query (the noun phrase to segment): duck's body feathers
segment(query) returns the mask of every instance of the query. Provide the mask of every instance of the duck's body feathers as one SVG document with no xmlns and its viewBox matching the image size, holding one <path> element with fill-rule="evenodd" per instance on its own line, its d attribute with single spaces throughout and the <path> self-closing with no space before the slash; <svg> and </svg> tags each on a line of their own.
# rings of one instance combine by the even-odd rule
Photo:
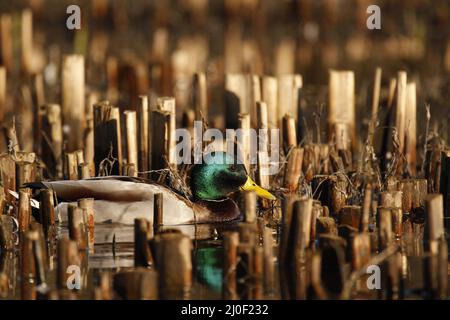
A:
<svg viewBox="0 0 450 320">
<path fill-rule="evenodd" d="M 110 222 L 128 224 L 133 224 L 135 218 L 145 218 L 153 221 L 153 198 L 156 193 L 163 193 L 163 224 L 172 225 L 227 221 L 235 219 L 239 216 L 239 210 L 234 202 L 229 199 L 214 202 L 202 201 L 195 203 L 181 196 L 164 186 L 154 183 L 148 183 L 148 180 L 136 178 L 116 176 L 78 180 L 67 180 L 48 182 L 42 182 L 46 187 L 54 190 L 58 199 L 65 201 L 57 206 L 58 214 L 63 222 L 67 220 L 67 203 L 76 201 L 82 198 L 94 198 L 94 211 L 96 223 Z"/>
</svg>

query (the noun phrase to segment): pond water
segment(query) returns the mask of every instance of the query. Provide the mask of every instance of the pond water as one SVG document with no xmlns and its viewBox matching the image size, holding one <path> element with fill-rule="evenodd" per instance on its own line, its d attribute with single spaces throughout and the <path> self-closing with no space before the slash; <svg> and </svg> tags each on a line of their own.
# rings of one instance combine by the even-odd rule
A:
<svg viewBox="0 0 450 320">
<path fill-rule="evenodd" d="M 83 279 L 83 287 L 79 294 L 80 299 L 92 299 L 97 277 L 100 272 L 107 271 L 113 274 L 120 271 L 129 270 L 134 267 L 134 227 L 126 225 L 100 224 L 95 226 L 95 244 L 93 252 L 86 252 L 83 269 L 88 271 Z M 190 225 L 174 227 L 190 235 L 193 241 L 193 268 L 195 282 L 191 292 L 190 299 L 220 299 L 222 290 L 222 277 L 223 251 L 221 237 L 222 232 L 234 228 L 235 224 L 220 225 L 207 224 L 194 226 Z M 420 232 L 413 237 L 403 237 L 401 242 L 402 250 L 402 277 L 405 288 L 406 299 L 421 299 L 420 289 L 424 284 L 423 269 L 424 256 Z M 10 289 L 7 296 L 1 298 L 6 299 L 20 299 L 20 272 L 17 252 L 9 253 L 2 252 L 0 267 L 3 272 L 8 273 Z M 357 283 L 356 299 L 377 299 L 377 292 L 365 290 L 365 277 Z M 56 258 L 54 254 L 50 258 L 50 268 L 47 278 L 47 282 L 52 289 L 56 279 Z M 59 226 L 58 236 L 69 236 L 66 226 Z M 270 298 L 278 298 L 280 293 L 277 287 L 274 293 Z"/>
</svg>

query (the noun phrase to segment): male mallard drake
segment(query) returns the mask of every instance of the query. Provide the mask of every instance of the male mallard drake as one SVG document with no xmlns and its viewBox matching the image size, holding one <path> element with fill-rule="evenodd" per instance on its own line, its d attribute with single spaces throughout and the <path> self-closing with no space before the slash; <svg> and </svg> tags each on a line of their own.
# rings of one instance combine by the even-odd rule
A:
<svg viewBox="0 0 450 320">
<path fill-rule="evenodd" d="M 190 172 L 190 187 L 193 197 L 188 199 L 175 192 L 166 186 L 136 178 L 117 176 L 100 177 L 82 180 L 69 180 L 46 182 L 42 182 L 45 186 L 54 190 L 58 198 L 64 202 L 57 206 L 59 216 L 63 223 L 67 218 L 67 202 L 75 201 L 82 198 L 94 198 L 95 223 L 109 222 L 127 224 L 133 224 L 135 218 L 143 218 L 152 219 L 154 194 L 163 193 L 163 225 L 173 225 L 199 223 L 231 221 L 239 217 L 240 213 L 236 203 L 228 197 L 231 193 L 241 190 L 254 190 L 257 195 L 272 200 L 276 199 L 272 194 L 258 186 L 248 175 L 243 165 L 234 163 L 233 159 L 224 152 L 212 152 L 204 156 L 205 161 L 201 164 L 195 164 Z"/>
</svg>

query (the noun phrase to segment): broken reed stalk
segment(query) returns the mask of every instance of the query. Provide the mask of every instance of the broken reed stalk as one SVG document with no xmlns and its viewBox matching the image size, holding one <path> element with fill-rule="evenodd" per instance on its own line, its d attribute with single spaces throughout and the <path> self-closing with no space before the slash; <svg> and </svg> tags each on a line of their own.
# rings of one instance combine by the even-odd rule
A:
<svg viewBox="0 0 450 320">
<path fill-rule="evenodd" d="M 4 13 L 0 15 L 0 41 L 1 45 L 0 52 L 0 60 L 2 61 L 2 65 L 6 68 L 6 70 L 10 72 L 13 66 L 13 45 L 12 22 L 12 18 L 11 14 L 6 14 Z"/>
<path fill-rule="evenodd" d="M 331 70 L 329 73 L 329 98 L 328 121 L 329 135 L 330 139 L 335 124 L 338 123 L 346 124 L 348 127 L 348 137 L 350 138 L 351 144 L 354 148 L 356 140 L 355 121 L 355 79 L 353 71 L 343 71 Z"/>
<path fill-rule="evenodd" d="M 153 234 L 155 235 L 159 233 L 161 228 L 163 225 L 163 200 L 164 198 L 163 193 L 156 193 L 154 194 L 153 209 L 154 209 L 153 214 Z"/>
<path fill-rule="evenodd" d="M 302 76 L 298 74 L 282 74 L 277 77 L 278 83 L 278 121 L 281 121 L 286 114 L 292 116 L 297 121 L 298 102 L 299 92 L 301 88 L 303 83 Z"/>
<path fill-rule="evenodd" d="M 258 148 L 259 152 L 268 152 L 269 150 L 268 146 L 269 142 L 268 133 L 268 108 L 266 103 L 259 100 L 256 104 L 256 126 L 258 129 Z"/>
<path fill-rule="evenodd" d="M 24 74 L 29 75 L 34 72 L 33 57 L 33 14 L 30 9 L 22 10 L 21 21 L 21 69 Z"/>
<path fill-rule="evenodd" d="M 239 129 L 241 130 L 241 134 L 238 138 L 238 147 L 240 150 L 244 165 L 246 169 L 249 174 L 251 172 L 250 167 L 251 143 L 250 126 L 251 125 L 250 120 L 250 115 L 247 113 L 239 113 L 238 116 Z"/>
<path fill-rule="evenodd" d="M 194 110 L 190 109 L 183 111 L 182 120 L 182 128 L 186 128 L 191 135 L 191 140 L 192 142 L 194 132 L 194 128 L 195 114 Z"/>
<path fill-rule="evenodd" d="M 32 100 L 34 104 L 33 111 L 35 114 L 33 117 L 33 147 L 40 155 L 41 135 L 42 129 L 42 125 L 40 115 L 41 111 L 41 107 L 45 105 L 46 97 L 45 99 L 44 81 L 44 77 L 42 73 L 38 73 L 32 76 L 32 80 L 33 84 L 32 85 Z"/>
<path fill-rule="evenodd" d="M 404 153 L 406 120 L 407 105 L 406 107 L 407 101 L 407 73 L 404 71 L 399 71 L 397 77 L 397 98 L 395 118 L 396 119 L 395 124 L 397 130 L 399 146 L 399 151 L 402 155 L 403 151 Z"/>
<path fill-rule="evenodd" d="M 113 298 L 111 272 L 107 271 L 104 271 L 100 272 L 97 278 L 98 283 L 95 288 L 94 291 L 94 299 L 97 300 L 112 300 Z"/>
<path fill-rule="evenodd" d="M 123 167 L 122 168 L 122 174 L 126 176 L 137 176 L 137 169 L 135 165 L 136 164 L 130 164 L 124 163 Z"/>
<path fill-rule="evenodd" d="M 288 246 L 288 252 L 292 253 L 291 257 L 288 259 L 287 264 L 291 280 L 290 283 L 291 286 L 290 293 L 292 299 L 305 299 L 307 287 L 305 279 L 306 250 L 309 246 L 310 243 L 311 221 L 313 199 L 303 199 L 294 201 L 291 224 L 289 231 Z"/>
<path fill-rule="evenodd" d="M 11 150 L 17 153 L 20 149 L 20 147 L 17 133 L 16 131 L 15 118 L 12 119 L 12 120 L 4 125 L 4 132 L 9 150 Z"/>
<path fill-rule="evenodd" d="M 30 191 L 28 188 L 27 190 L 23 190 L 19 191 L 19 201 L 18 216 L 19 232 L 23 232 L 28 231 L 31 220 L 31 214 L 30 195 Z"/>
<path fill-rule="evenodd" d="M 302 171 L 303 158 L 304 154 L 304 148 L 296 147 L 291 150 L 287 160 L 287 163 L 285 171 L 284 184 L 282 185 L 290 191 L 288 192 L 294 192 L 298 189 L 299 181 Z"/>
<path fill-rule="evenodd" d="M 14 233 L 13 231 L 15 227 L 15 223 L 12 217 L 7 215 L 0 215 L 0 247 L 2 250 L 9 251 L 14 249 L 15 248 Z"/>
<path fill-rule="evenodd" d="M 321 278 L 322 264 L 322 255 L 320 251 L 314 253 L 311 259 L 311 286 L 316 296 L 319 300 L 323 300 L 327 299 L 327 293 L 325 289 L 322 284 Z"/>
<path fill-rule="evenodd" d="M 150 112 L 149 114 L 148 97 L 146 96 L 139 96 L 138 119 L 139 154 L 139 163 L 138 165 L 139 171 L 145 172 L 149 170 L 149 118 Z M 143 176 L 147 177 L 148 175 L 147 173 Z"/>
<path fill-rule="evenodd" d="M 256 193 L 253 191 L 245 191 L 244 194 L 244 221 L 247 223 L 256 223 L 257 216 L 257 212 Z"/>
<path fill-rule="evenodd" d="M 84 163 L 82 164 L 78 164 L 78 169 L 77 167 L 78 175 L 78 179 L 87 179 L 91 178 L 91 173 L 93 169 L 92 168 L 92 164 L 90 163 Z"/>
<path fill-rule="evenodd" d="M 370 216 L 372 204 L 372 193 L 373 193 L 371 184 L 367 184 L 364 191 L 364 195 L 362 211 L 360 224 L 359 225 L 359 231 L 362 232 L 368 232 L 369 230 Z"/>
<path fill-rule="evenodd" d="M 337 236 L 338 232 L 335 220 L 333 218 L 329 217 L 318 217 L 316 220 L 316 232 L 318 237 L 323 234 L 328 234 L 332 235 Z"/>
<path fill-rule="evenodd" d="M 131 271 L 120 272 L 114 275 L 113 286 L 114 290 L 120 298 L 130 300 L 154 300 L 158 299 L 158 275 L 157 271 L 139 267 Z"/>
<path fill-rule="evenodd" d="M 81 55 L 72 54 L 64 57 L 62 64 L 62 111 L 64 124 L 70 128 L 70 133 L 67 137 L 68 143 L 68 151 L 74 151 L 83 147 L 83 136 L 85 128 L 85 66 L 84 57 Z"/>
<path fill-rule="evenodd" d="M 441 147 L 437 144 L 433 144 L 429 147 L 429 143 L 426 143 L 424 148 L 429 150 L 425 152 L 425 159 L 423 163 L 423 169 L 425 173 L 425 177 L 427 178 L 428 188 L 428 192 L 433 193 L 437 193 L 445 190 L 446 184 L 441 184 L 441 179 L 445 179 L 448 175 L 446 171 L 446 168 L 442 166 L 441 160 L 443 155 L 443 151 Z M 447 157 L 445 152 L 443 157 Z"/>
<path fill-rule="evenodd" d="M 166 154 L 160 153 L 167 156 L 167 160 L 171 167 L 175 168 L 176 166 L 175 155 L 176 157 L 176 139 L 175 135 L 176 125 L 176 113 L 175 98 L 171 97 L 162 97 L 157 99 L 157 109 L 168 113 L 169 115 L 168 123 L 168 127 L 164 134 L 165 140 L 167 144 L 167 150 Z M 156 136 L 152 134 L 152 137 L 157 137 L 158 141 L 161 136 L 157 135 Z"/>
<path fill-rule="evenodd" d="M 193 79 L 193 104 L 195 112 L 195 120 L 202 120 L 202 118 L 208 121 L 207 89 L 206 78 L 205 73 L 195 73 Z"/>
<path fill-rule="evenodd" d="M 264 289 L 266 296 L 270 296 L 274 294 L 275 276 L 275 271 L 273 249 L 273 239 L 272 234 L 273 230 L 268 227 L 264 227 L 263 236 L 264 261 Z"/>
<path fill-rule="evenodd" d="M 111 174 L 116 175 L 120 175 L 122 170 L 122 155 L 120 121 L 120 116 L 118 108 L 113 107 L 106 100 L 95 105 L 94 106 L 94 158 L 96 175 L 107 175 Z"/>
<path fill-rule="evenodd" d="M 71 153 L 66 153 L 65 156 L 65 179 L 68 180 L 78 180 L 78 165 L 77 154 L 73 152 Z"/>
<path fill-rule="evenodd" d="M 16 165 L 14 160 L 11 155 L 4 155 L 0 157 L 0 162 L 1 178 L 3 186 L 5 197 L 7 201 L 13 201 L 14 197 L 10 194 L 8 190 L 16 191 Z"/>
<path fill-rule="evenodd" d="M 333 135 L 334 137 L 336 150 L 341 151 L 347 151 L 351 149 L 351 142 L 349 126 L 347 123 L 335 123 L 333 126 Z"/>
<path fill-rule="evenodd" d="M 85 222 L 85 214 L 83 210 L 75 205 L 71 204 L 68 208 L 68 219 L 69 235 L 70 239 L 77 243 L 78 249 L 83 250 L 88 248 L 88 237 L 87 230 Z"/>
<path fill-rule="evenodd" d="M 1 271 L 0 274 L 0 297 L 3 298 L 7 298 L 9 289 L 9 280 L 8 276 L 5 272 Z"/>
<path fill-rule="evenodd" d="M 4 115 L 6 109 L 7 89 L 6 84 L 7 86 L 6 77 L 6 68 L 2 66 L 0 68 L 0 120 L 3 121 Z M 1 20 L 2 18 L 0 16 L 0 23 L 1 25 Z"/>
<path fill-rule="evenodd" d="M 241 74 L 237 74 L 225 73 L 225 103 L 226 107 L 229 112 L 226 116 L 226 126 L 230 128 L 236 127 L 238 124 L 238 120 L 237 116 L 240 114 L 249 114 L 251 108 L 250 103 L 251 98 L 250 81 L 249 75 Z"/>
<path fill-rule="evenodd" d="M 428 189 L 427 181 L 426 179 L 422 179 L 418 178 L 420 179 L 412 179 L 413 183 L 413 198 L 412 196 L 413 201 L 412 201 L 414 210 L 415 209 L 420 208 L 424 208 L 425 202 L 425 198 L 427 194 L 427 187 Z"/>
<path fill-rule="evenodd" d="M 370 236 L 368 232 L 362 232 L 355 235 L 351 244 L 352 246 L 352 270 L 358 270 L 368 263 L 371 257 L 371 243 Z"/>
<path fill-rule="evenodd" d="M 82 149 L 78 150 L 77 150 L 73 153 L 76 155 L 77 165 L 78 166 L 84 163 L 85 163 L 84 157 L 84 153 Z"/>
<path fill-rule="evenodd" d="M 262 188 L 266 189 L 270 189 L 269 166 L 270 161 L 269 159 L 268 152 L 258 152 L 257 157 L 257 166 L 256 181 Z M 257 199 L 260 201 L 262 208 L 268 208 L 270 207 L 270 203 L 268 200 L 264 199 Z"/>
<path fill-rule="evenodd" d="M 358 230 L 361 228 L 360 224 L 362 220 L 361 207 L 362 206 L 357 206 L 353 205 L 351 206 L 344 206 L 340 211 L 338 216 L 338 220 L 341 226 L 342 225 L 347 225 Z"/>
<path fill-rule="evenodd" d="M 87 102 L 86 121 L 86 125 L 83 142 L 84 146 L 84 161 L 83 166 L 87 166 L 89 171 L 85 173 L 79 169 L 82 173 L 82 177 L 89 177 L 95 175 L 95 156 L 94 125 L 94 107 L 99 101 L 101 95 L 97 92 L 93 91 L 88 94 Z"/>
<path fill-rule="evenodd" d="M 426 204 L 426 227 L 425 232 L 426 240 L 425 244 L 427 249 L 432 255 L 436 255 L 438 251 L 438 240 L 445 234 L 443 212 L 443 198 L 442 194 L 428 194 L 425 200 Z"/>
<path fill-rule="evenodd" d="M 286 152 L 290 151 L 289 150 L 297 145 L 297 140 L 296 131 L 295 118 L 288 114 L 283 117 L 282 122 L 283 120 L 282 128 L 283 126 L 283 138 L 285 149 Z"/>
<path fill-rule="evenodd" d="M 63 137 L 62 127 L 61 110 L 60 106 L 57 104 L 47 104 L 43 106 L 42 105 L 40 114 L 41 118 L 40 122 L 42 127 L 41 149 L 43 161 L 54 176 L 58 178 L 62 176 L 62 159 Z"/>
<path fill-rule="evenodd" d="M 159 299 L 184 299 L 189 297 L 193 282 L 192 273 L 192 259 L 191 255 L 192 247 L 192 243 L 189 237 L 180 233 L 160 233 L 153 238 L 152 242 L 155 249 L 154 257 L 156 266 L 159 276 L 158 283 Z"/>
<path fill-rule="evenodd" d="M 252 280 L 252 288 L 251 297 L 255 300 L 259 300 L 263 299 L 264 295 L 264 287 L 263 283 L 264 269 L 264 251 L 262 247 L 256 246 L 253 249 L 253 273 L 251 274 Z"/>
<path fill-rule="evenodd" d="M 267 104 L 263 102 L 256 102 L 256 111 L 258 134 L 258 146 L 257 161 L 256 182 L 263 188 L 268 189 L 270 188 L 269 169 L 269 151 L 268 144 L 269 146 L 268 127 L 268 111 Z M 269 201 L 261 198 L 260 202 L 263 208 L 268 208 L 270 205 Z"/>
<path fill-rule="evenodd" d="M 81 268 L 81 262 L 76 241 L 70 240 L 64 237 L 58 240 L 58 252 L 57 259 L 58 257 L 57 268 L 57 287 L 60 289 L 68 289 L 69 279 L 70 275 L 75 271 L 72 266 L 75 266 Z"/>
<path fill-rule="evenodd" d="M 402 198 L 401 207 L 403 213 L 410 213 L 410 218 L 414 218 L 416 216 L 415 212 L 416 206 L 421 207 L 424 205 L 419 203 L 423 202 L 420 199 L 424 196 L 419 189 L 415 188 L 415 181 L 411 179 L 404 179 L 397 182 L 397 189 L 401 191 Z M 426 195 L 426 190 L 425 193 Z"/>
<path fill-rule="evenodd" d="M 258 226 L 255 222 L 257 222 L 256 221 L 252 223 L 244 222 L 239 223 L 237 227 L 237 231 L 239 232 L 239 238 L 240 244 L 247 244 L 251 246 L 254 246 L 259 243 Z"/>
<path fill-rule="evenodd" d="M 223 263 L 224 261 L 223 274 L 223 283 L 222 296 L 224 300 L 234 300 L 238 299 L 237 290 L 237 277 L 236 273 L 237 263 L 237 250 L 239 243 L 239 234 L 236 232 L 232 232 L 228 231 L 223 233 L 223 248 L 224 256 Z"/>
<path fill-rule="evenodd" d="M 169 137 L 170 133 L 171 113 L 157 110 L 153 110 L 151 114 L 151 120 L 152 124 L 151 129 L 151 155 L 150 166 L 151 170 L 158 170 L 167 168 L 167 163 L 164 159 L 169 157 Z M 154 173 L 152 179 L 158 179 L 160 176 Z"/>
<path fill-rule="evenodd" d="M 255 261 L 254 252 L 254 243 L 241 242 L 238 246 L 237 250 L 238 254 L 236 270 L 237 284 L 236 286 L 238 298 L 248 300 L 253 299 L 253 281 L 252 283 L 253 278 Z"/>
<path fill-rule="evenodd" d="M 135 267 L 147 267 L 153 265 L 153 259 L 152 254 L 150 250 L 149 244 L 150 236 L 150 223 L 145 219 L 135 219 L 134 224 L 134 263 Z"/>
<path fill-rule="evenodd" d="M 6 197 L 4 193 L 4 191 L 1 187 L 0 190 L 0 212 L 2 215 L 5 211 L 7 206 Z"/>
<path fill-rule="evenodd" d="M 380 206 L 384 207 L 401 208 L 402 208 L 402 200 L 403 192 L 401 191 L 389 191 L 385 192 L 381 192 L 380 195 Z"/>
<path fill-rule="evenodd" d="M 288 247 L 289 243 L 290 230 L 292 218 L 293 206 L 295 201 L 299 199 L 297 195 L 293 193 L 289 193 L 284 200 L 283 198 L 282 207 L 282 217 L 281 232 L 281 236 L 279 248 L 279 256 L 280 266 L 286 268 L 287 266 L 287 257 L 289 248 Z"/>
<path fill-rule="evenodd" d="M 389 86 L 387 103 L 388 109 L 390 109 L 392 108 L 394 103 L 394 99 L 396 95 L 397 85 L 397 79 L 394 77 L 390 79 Z"/>
<path fill-rule="evenodd" d="M 78 206 L 82 209 L 84 214 L 87 231 L 88 242 L 89 252 L 92 253 L 94 252 L 95 234 L 95 221 L 94 202 L 94 198 L 84 198 L 78 200 Z"/>
<path fill-rule="evenodd" d="M 397 182 L 397 187 L 400 192 L 401 190 L 402 203 L 401 207 L 402 207 L 403 212 L 412 212 L 412 210 L 418 207 L 422 207 L 424 204 L 424 198 L 426 195 L 426 185 L 424 186 L 422 181 L 414 179 L 404 179 Z"/>
<path fill-rule="evenodd" d="M 280 84 L 287 81 L 280 81 L 284 78 L 288 78 L 287 76 L 294 71 L 296 46 L 294 39 L 290 37 L 285 38 L 280 40 L 280 41 L 275 48 L 275 63 L 274 70 L 275 68 L 275 73 L 278 77 Z M 285 90 L 288 88 L 284 88 Z"/>
<path fill-rule="evenodd" d="M 257 112 L 256 108 L 257 106 L 257 102 L 261 101 L 262 94 L 261 89 L 261 81 L 259 76 L 258 75 L 250 74 L 252 75 L 248 75 L 249 89 L 249 108 L 248 112 L 250 116 L 251 123 L 250 124 L 253 129 L 257 126 Z"/>
<path fill-rule="evenodd" d="M 22 279 L 21 292 L 21 299 L 26 300 L 36 300 L 36 268 L 34 258 L 33 248 L 33 244 L 38 238 L 38 231 L 26 231 L 23 235 L 23 239 L 21 253 L 21 275 Z"/>
<path fill-rule="evenodd" d="M 35 156 L 34 152 L 29 154 L 25 154 L 25 159 L 16 161 L 16 186 L 20 188 L 21 186 L 22 188 L 25 183 L 29 183 L 35 181 L 36 170 L 35 165 Z"/>
<path fill-rule="evenodd" d="M 35 281 L 37 290 L 41 295 L 44 294 L 48 291 L 48 287 L 46 283 L 46 276 L 48 267 L 47 246 L 42 225 L 35 222 L 33 222 L 30 227 L 30 231 L 37 232 L 37 236 L 33 242 L 33 253 L 36 277 Z"/>
<path fill-rule="evenodd" d="M 319 239 L 319 247 L 322 255 L 321 272 L 321 281 L 328 297 L 331 299 L 336 299 L 342 291 L 343 289 L 346 277 L 345 272 L 346 255 L 345 248 L 345 241 L 343 238 L 329 235 L 322 235 Z"/>
<path fill-rule="evenodd" d="M 415 176 L 416 174 L 417 159 L 416 152 L 416 129 L 417 125 L 416 116 L 416 112 L 417 108 L 416 103 L 416 84 L 413 82 L 407 84 L 406 89 L 406 102 L 405 125 L 405 153 L 409 171 L 411 175 Z"/>
<path fill-rule="evenodd" d="M 444 300 L 448 298 L 448 288 L 449 284 L 448 275 L 448 246 L 447 241 L 445 237 L 441 237 L 440 242 L 438 246 L 439 250 L 437 258 L 438 272 L 437 271 L 438 284 L 435 296 L 440 299 Z"/>
<path fill-rule="evenodd" d="M 293 207 L 293 214 L 291 223 L 290 234 L 290 245 L 293 249 L 302 251 L 306 249 L 309 245 L 310 241 L 312 205 L 313 203 L 312 199 L 308 198 L 295 201 Z"/>
<path fill-rule="evenodd" d="M 374 81 L 374 85 L 372 97 L 371 116 L 369 125 L 368 140 L 369 145 L 373 146 L 373 141 L 375 132 L 375 128 L 377 124 L 378 111 L 380 96 L 381 87 L 381 83 L 382 69 L 378 67 L 377 67 L 375 72 Z"/>
<path fill-rule="evenodd" d="M 378 230 L 379 246 L 380 250 L 386 249 L 392 242 L 393 240 L 392 213 L 390 208 L 378 207 Z"/>
<path fill-rule="evenodd" d="M 392 222 L 394 234 L 397 239 L 398 239 L 402 236 L 403 232 L 403 213 L 401 209 L 402 208 L 391 208 Z"/>
<path fill-rule="evenodd" d="M 125 119 L 126 134 L 127 154 L 127 161 L 128 165 L 134 165 L 137 170 L 138 163 L 138 153 L 137 130 L 137 126 L 136 111 L 124 111 Z M 137 176 L 137 171 L 136 169 L 133 176 Z"/>
<path fill-rule="evenodd" d="M 277 80 L 275 77 L 265 76 L 262 79 L 262 99 L 267 105 L 267 113 L 271 115 L 279 115 L 278 108 L 278 87 Z M 278 128 L 279 124 L 278 117 L 274 117 L 270 116 L 272 117 L 268 117 L 268 125 L 269 129 Z"/>
<path fill-rule="evenodd" d="M 315 249 L 315 242 L 317 238 L 317 218 L 324 215 L 324 210 L 322 206 L 321 205 L 320 201 L 316 200 L 313 200 L 313 204 L 311 217 L 311 221 L 310 242 L 310 247 L 313 252 Z"/>
<path fill-rule="evenodd" d="M 450 228 L 450 214 L 449 210 L 450 206 L 450 151 L 447 151 L 443 153 L 441 158 L 443 163 L 443 169 L 439 177 L 442 181 L 442 186 L 439 191 L 443 194 L 444 200 L 444 216 L 446 221 L 445 226 L 446 228 Z M 423 179 L 427 182 L 427 180 Z"/>
<path fill-rule="evenodd" d="M 40 217 L 45 237 L 48 240 L 53 239 L 56 235 L 55 219 L 54 202 L 54 194 L 52 189 L 41 189 L 41 199 L 39 208 L 40 212 Z"/>
</svg>

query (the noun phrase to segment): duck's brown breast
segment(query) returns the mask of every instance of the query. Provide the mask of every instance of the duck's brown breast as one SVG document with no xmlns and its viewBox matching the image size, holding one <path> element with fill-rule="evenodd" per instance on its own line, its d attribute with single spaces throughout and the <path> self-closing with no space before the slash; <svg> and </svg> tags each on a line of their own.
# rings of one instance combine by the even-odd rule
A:
<svg viewBox="0 0 450 320">
<path fill-rule="evenodd" d="M 227 199 L 220 201 L 202 201 L 204 200 L 197 201 L 193 204 L 195 215 L 195 219 L 197 223 L 205 223 L 226 222 L 235 220 L 240 218 L 241 214 L 239 209 L 236 203 L 231 199 Z"/>
</svg>

